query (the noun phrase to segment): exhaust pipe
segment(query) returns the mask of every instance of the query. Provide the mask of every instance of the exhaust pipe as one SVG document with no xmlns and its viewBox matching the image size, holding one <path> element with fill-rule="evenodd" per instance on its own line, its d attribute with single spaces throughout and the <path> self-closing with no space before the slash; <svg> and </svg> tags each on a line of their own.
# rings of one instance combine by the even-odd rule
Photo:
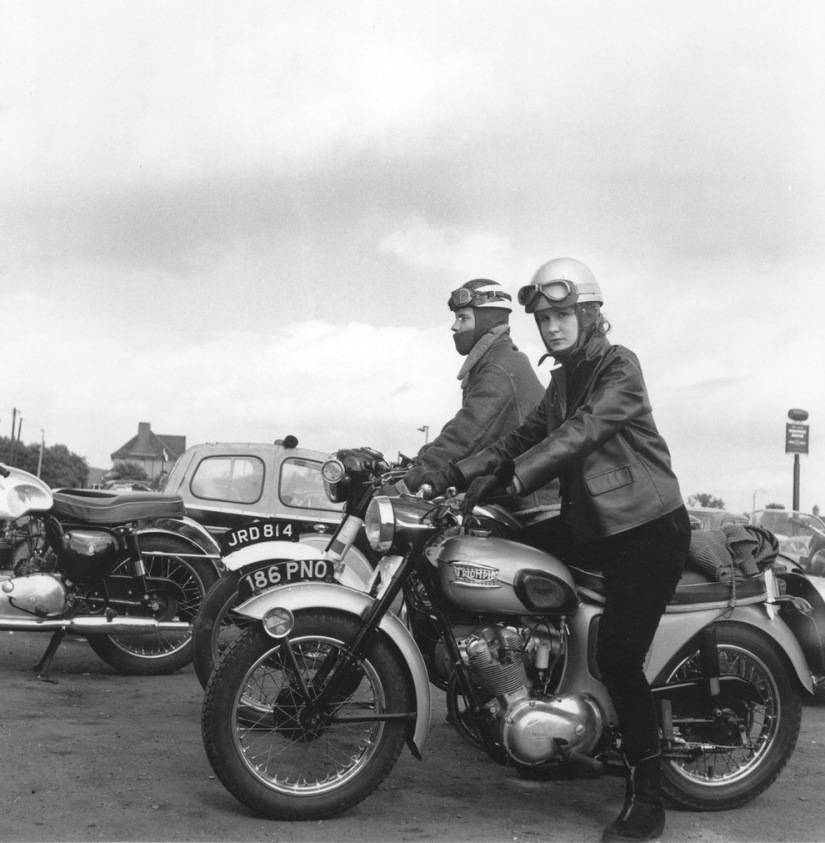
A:
<svg viewBox="0 0 825 843">
<path fill-rule="evenodd" d="M 189 633 L 192 628 L 190 623 L 182 621 L 158 621 L 149 618 L 129 617 L 117 617 L 110 619 L 100 616 L 73 618 L 0 618 L 0 630 L 7 631 L 49 632 L 61 630 L 69 634 L 105 634 L 116 635 L 143 634 L 155 632 L 167 632 Z"/>
</svg>

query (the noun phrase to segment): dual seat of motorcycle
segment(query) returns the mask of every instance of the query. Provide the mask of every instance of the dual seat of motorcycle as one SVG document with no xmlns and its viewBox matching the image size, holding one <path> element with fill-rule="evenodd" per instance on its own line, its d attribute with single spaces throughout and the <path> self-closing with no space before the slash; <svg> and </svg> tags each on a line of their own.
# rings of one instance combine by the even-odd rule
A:
<svg viewBox="0 0 825 843">
<path fill-rule="evenodd" d="M 728 606 L 733 601 L 738 604 L 763 602 L 767 596 L 765 577 L 761 574 L 743 579 L 737 579 L 735 583 L 712 580 L 704 573 L 691 567 L 686 567 L 678 584 L 675 593 L 666 610 L 668 612 L 683 612 L 695 609 Z M 570 570 L 581 593 L 600 602 L 604 602 L 604 578 L 601 571 L 570 566 Z"/>
<path fill-rule="evenodd" d="M 87 524 L 112 526 L 135 521 L 160 518 L 179 518 L 186 514 L 183 499 L 178 495 L 170 495 L 154 492 L 115 492 L 104 490 L 89 490 L 73 489 L 54 492 L 54 503 L 51 513 L 59 519 Z"/>
</svg>

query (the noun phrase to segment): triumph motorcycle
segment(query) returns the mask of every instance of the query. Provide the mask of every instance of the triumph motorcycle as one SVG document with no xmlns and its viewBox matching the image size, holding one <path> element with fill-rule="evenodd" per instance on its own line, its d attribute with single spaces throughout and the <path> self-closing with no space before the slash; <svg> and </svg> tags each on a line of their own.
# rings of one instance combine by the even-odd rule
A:
<svg viewBox="0 0 825 843">
<path fill-rule="evenodd" d="M 254 595 L 298 582 L 335 582 L 364 591 L 373 573 L 373 563 L 353 546 L 363 524 L 368 505 L 376 490 L 402 478 L 410 461 L 405 457 L 399 464 L 389 464 L 378 451 L 362 447 L 341 454 L 346 469 L 342 478 L 330 482 L 325 478 L 325 487 L 332 502 L 344 504 L 341 520 L 330 537 L 301 535 L 301 525 L 286 519 L 260 519 L 230 530 L 222 537 L 223 561 L 226 573 L 210 591 L 193 620 L 193 664 L 200 683 L 204 689 L 220 655 L 251 622 L 235 613 L 234 609 Z M 337 472 L 338 460 L 323 465 L 332 465 Z"/>
<path fill-rule="evenodd" d="M 420 760 L 430 720 L 430 681 L 445 691 L 449 719 L 464 739 L 527 778 L 557 773 L 622 774 L 621 735 L 615 710 L 598 673 L 595 649 L 604 600 L 601 573 L 565 565 L 557 557 L 513 539 L 515 525 L 506 513 L 489 506 L 464 516 L 455 497 L 432 502 L 413 497 L 374 497 L 369 504 L 365 527 L 372 546 L 383 555 L 367 593 L 328 583 L 303 583 L 252 596 L 235 611 L 254 622 L 222 656 L 208 683 L 202 713 L 202 734 L 208 758 L 218 778 L 239 801 L 267 817 L 288 821 L 331 817 L 363 801 L 390 773 L 404 745 Z M 671 802 L 684 808 L 705 811 L 737 808 L 756 797 L 772 784 L 792 756 L 801 724 L 801 694 L 813 691 L 812 672 L 822 657 L 821 642 L 797 637 L 783 617 L 815 610 L 797 595 L 784 593 L 770 568 L 757 576 L 731 584 L 712 581 L 697 571 L 687 570 L 659 626 L 645 666 L 659 710 L 663 787 Z M 406 626 L 389 608 L 401 594 L 409 615 Z"/>
<path fill-rule="evenodd" d="M 146 492 L 117 493 L 94 490 L 52 490 L 38 478 L 20 469 L 0 465 L 0 630 L 53 633 L 36 671 L 39 678 L 46 679 L 52 658 L 66 634 L 85 635 L 93 651 L 110 666 L 127 674 L 148 675 L 172 673 L 192 661 L 191 623 L 208 590 L 219 579 L 220 547 L 201 526 L 185 517 L 182 498 Z"/>
</svg>

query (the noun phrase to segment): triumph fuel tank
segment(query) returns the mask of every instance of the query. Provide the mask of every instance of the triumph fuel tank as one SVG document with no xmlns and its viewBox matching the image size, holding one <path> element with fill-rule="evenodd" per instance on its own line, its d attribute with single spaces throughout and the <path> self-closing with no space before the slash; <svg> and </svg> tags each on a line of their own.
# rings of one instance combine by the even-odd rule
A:
<svg viewBox="0 0 825 843">
<path fill-rule="evenodd" d="M 450 538 L 444 544 L 438 557 L 438 575 L 443 594 L 450 603 L 464 610 L 475 612 L 523 615 L 528 614 L 570 614 L 578 607 L 578 597 L 572 575 L 559 559 L 535 548 L 502 538 L 462 535 Z"/>
</svg>

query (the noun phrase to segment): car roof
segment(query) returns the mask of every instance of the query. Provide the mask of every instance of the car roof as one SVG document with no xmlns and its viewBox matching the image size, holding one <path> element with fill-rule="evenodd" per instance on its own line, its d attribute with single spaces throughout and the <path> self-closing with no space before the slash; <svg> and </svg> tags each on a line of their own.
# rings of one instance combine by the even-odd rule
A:
<svg viewBox="0 0 825 843">
<path fill-rule="evenodd" d="M 286 448 L 280 443 L 225 442 L 209 442 L 194 445 L 187 449 L 188 453 L 203 451 L 213 451 L 217 453 L 242 453 L 248 451 L 253 451 L 259 454 L 264 453 L 278 454 L 283 453 L 290 456 L 294 456 L 323 461 L 329 458 L 329 454 L 325 452 L 303 448 Z"/>
</svg>

